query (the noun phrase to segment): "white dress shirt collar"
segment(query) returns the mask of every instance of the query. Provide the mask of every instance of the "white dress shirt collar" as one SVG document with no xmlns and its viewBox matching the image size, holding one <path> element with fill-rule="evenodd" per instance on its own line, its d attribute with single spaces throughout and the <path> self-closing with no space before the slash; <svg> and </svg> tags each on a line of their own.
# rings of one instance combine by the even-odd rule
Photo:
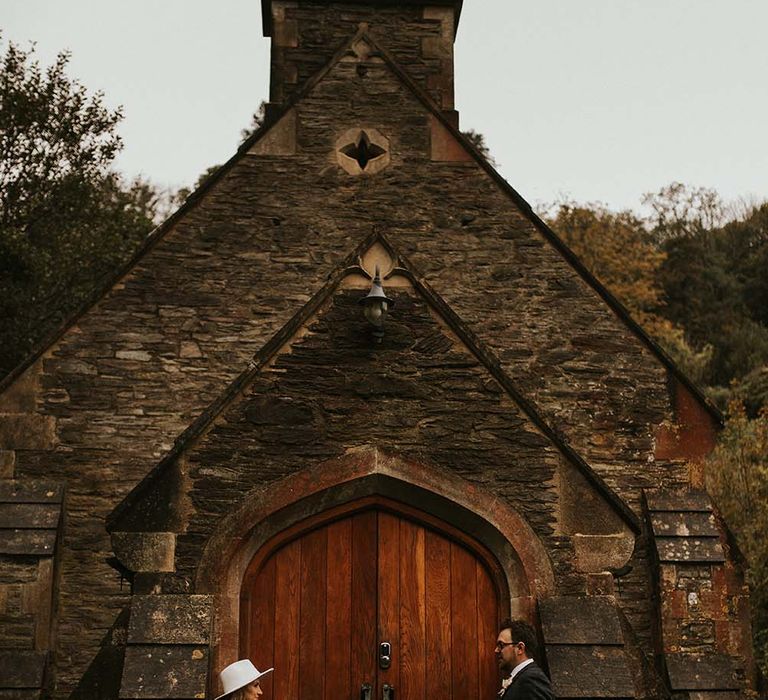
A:
<svg viewBox="0 0 768 700">
<path fill-rule="evenodd" d="M 514 680 L 517 674 L 521 672 L 524 668 L 531 664 L 534 660 L 530 658 L 525 661 L 517 665 L 512 671 L 510 675 L 510 681 Z"/>
</svg>

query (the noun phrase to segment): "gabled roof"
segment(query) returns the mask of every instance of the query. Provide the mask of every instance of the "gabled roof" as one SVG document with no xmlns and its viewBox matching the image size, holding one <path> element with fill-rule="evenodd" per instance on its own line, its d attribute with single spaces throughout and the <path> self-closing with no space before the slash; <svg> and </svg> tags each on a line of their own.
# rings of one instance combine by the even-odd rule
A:
<svg viewBox="0 0 768 700">
<path fill-rule="evenodd" d="M 269 115 L 268 121 L 239 147 L 236 153 L 196 190 L 192 193 L 178 210 L 148 236 L 144 243 L 129 261 L 119 269 L 98 292 L 92 295 L 82 307 L 59 328 L 42 341 L 33 353 L 0 382 L 0 393 L 6 389 L 18 376 L 41 356 L 45 350 L 59 339 L 157 244 L 160 239 L 201 200 L 204 196 L 257 142 L 264 138 L 278 121 L 309 94 L 350 50 L 355 43 L 361 40 L 368 42 L 382 60 L 423 106 L 464 148 L 497 185 L 516 205 L 524 215 L 569 264 L 680 383 L 685 386 L 718 424 L 723 424 L 722 414 L 694 383 L 680 369 L 664 350 L 639 325 L 624 306 L 585 266 L 567 245 L 535 213 L 526 201 L 493 167 L 451 122 L 429 96 L 414 82 L 389 53 L 371 35 L 367 25 L 363 23 L 360 28 L 334 55 L 324 68 L 319 71 L 276 112 Z"/>
<path fill-rule="evenodd" d="M 108 531 L 115 531 L 122 515 L 128 512 L 131 508 L 176 461 L 236 399 L 261 371 L 337 290 L 343 278 L 351 273 L 367 274 L 357 263 L 363 253 L 377 242 L 386 248 L 394 260 L 402 262 L 392 272 L 407 278 L 417 292 L 426 300 L 527 417 L 548 439 L 570 463 L 577 467 L 584 476 L 635 533 L 639 533 L 641 528 L 639 518 L 574 449 L 563 435 L 551 427 L 532 402 L 520 393 L 494 353 L 473 334 L 469 327 L 436 292 L 413 271 L 412 267 L 382 234 L 373 232 L 331 274 L 328 280 L 294 316 L 259 351 L 248 366 L 208 407 L 176 440 L 173 447 L 166 455 L 109 515 L 106 522 Z"/>
</svg>

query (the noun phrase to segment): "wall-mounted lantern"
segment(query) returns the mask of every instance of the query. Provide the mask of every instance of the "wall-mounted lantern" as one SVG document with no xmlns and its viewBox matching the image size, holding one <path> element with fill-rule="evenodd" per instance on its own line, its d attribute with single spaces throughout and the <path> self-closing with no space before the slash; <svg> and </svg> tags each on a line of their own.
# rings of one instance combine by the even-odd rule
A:
<svg viewBox="0 0 768 700">
<path fill-rule="evenodd" d="M 381 342 L 384 333 L 383 329 L 383 325 L 388 312 L 394 305 L 394 300 L 387 297 L 383 289 L 381 279 L 379 266 L 376 264 L 375 273 L 371 288 L 367 296 L 360 300 L 359 304 L 363 305 L 364 314 L 366 318 L 374 327 L 373 333 L 377 340 L 377 342 Z"/>
</svg>

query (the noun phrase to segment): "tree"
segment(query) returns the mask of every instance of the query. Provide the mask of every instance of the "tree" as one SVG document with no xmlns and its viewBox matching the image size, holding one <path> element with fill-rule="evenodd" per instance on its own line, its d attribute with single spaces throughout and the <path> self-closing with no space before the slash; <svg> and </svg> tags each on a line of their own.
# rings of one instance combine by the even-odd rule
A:
<svg viewBox="0 0 768 700">
<path fill-rule="evenodd" d="M 714 351 L 707 379 L 709 383 L 726 387 L 758 367 L 768 363 L 768 315 L 764 302 L 768 300 L 768 282 L 765 271 L 768 260 L 768 205 L 759 205 L 755 209 L 745 211 L 742 218 L 714 228 L 694 227 L 684 234 L 664 237 L 661 246 L 666 255 L 658 275 L 666 301 L 664 315 L 673 323 L 684 328 L 692 342 L 698 345 L 711 345 Z M 701 221 L 706 217 L 693 215 L 689 218 Z"/>
<path fill-rule="evenodd" d="M 705 231 L 709 231 L 721 225 L 725 217 L 724 206 L 718 193 L 714 189 L 704 187 L 694 188 L 678 182 L 674 182 L 655 193 L 645 193 L 641 202 L 652 210 L 650 220 L 652 235 L 657 243 L 662 243 L 666 240 L 693 235 Z"/>
<path fill-rule="evenodd" d="M 99 92 L 89 96 L 85 88 L 65 74 L 70 55 L 63 51 L 45 72 L 34 58 L 34 49 L 24 50 L 10 42 L 0 58 L 0 333 L 4 341 L 0 349 L 0 377 L 9 371 L 41 340 L 87 299 L 112 271 L 130 256 L 152 228 L 157 196 L 152 186 L 140 180 L 127 185 L 109 167 L 123 144 L 115 130 L 122 116 L 120 110 L 108 111 Z"/>
<path fill-rule="evenodd" d="M 741 402 L 734 401 L 729 406 L 728 419 L 717 446 L 708 460 L 705 471 L 708 489 L 719 508 L 748 564 L 747 578 L 750 586 L 756 658 L 763 674 L 768 675 L 768 539 L 765 535 L 768 530 L 768 411 L 764 410 L 756 419 L 750 421 Z"/>
<path fill-rule="evenodd" d="M 252 116 L 249 127 L 242 129 L 240 134 L 241 138 L 240 142 L 243 143 L 264 125 L 266 114 L 267 102 L 262 100 L 257 110 Z"/>
<path fill-rule="evenodd" d="M 490 152 L 490 149 L 487 145 L 483 134 L 472 129 L 461 132 L 462 134 L 475 148 L 494 168 L 498 168 L 497 162 Z"/>
</svg>

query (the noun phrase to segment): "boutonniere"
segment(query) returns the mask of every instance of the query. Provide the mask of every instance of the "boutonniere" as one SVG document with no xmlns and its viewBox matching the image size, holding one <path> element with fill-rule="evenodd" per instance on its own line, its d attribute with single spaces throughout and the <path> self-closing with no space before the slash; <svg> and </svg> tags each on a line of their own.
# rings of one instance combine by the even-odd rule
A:
<svg viewBox="0 0 768 700">
<path fill-rule="evenodd" d="M 507 689 L 512 683 L 512 675 L 502 680 L 501 688 L 498 693 L 499 697 L 503 696 Z"/>
</svg>

